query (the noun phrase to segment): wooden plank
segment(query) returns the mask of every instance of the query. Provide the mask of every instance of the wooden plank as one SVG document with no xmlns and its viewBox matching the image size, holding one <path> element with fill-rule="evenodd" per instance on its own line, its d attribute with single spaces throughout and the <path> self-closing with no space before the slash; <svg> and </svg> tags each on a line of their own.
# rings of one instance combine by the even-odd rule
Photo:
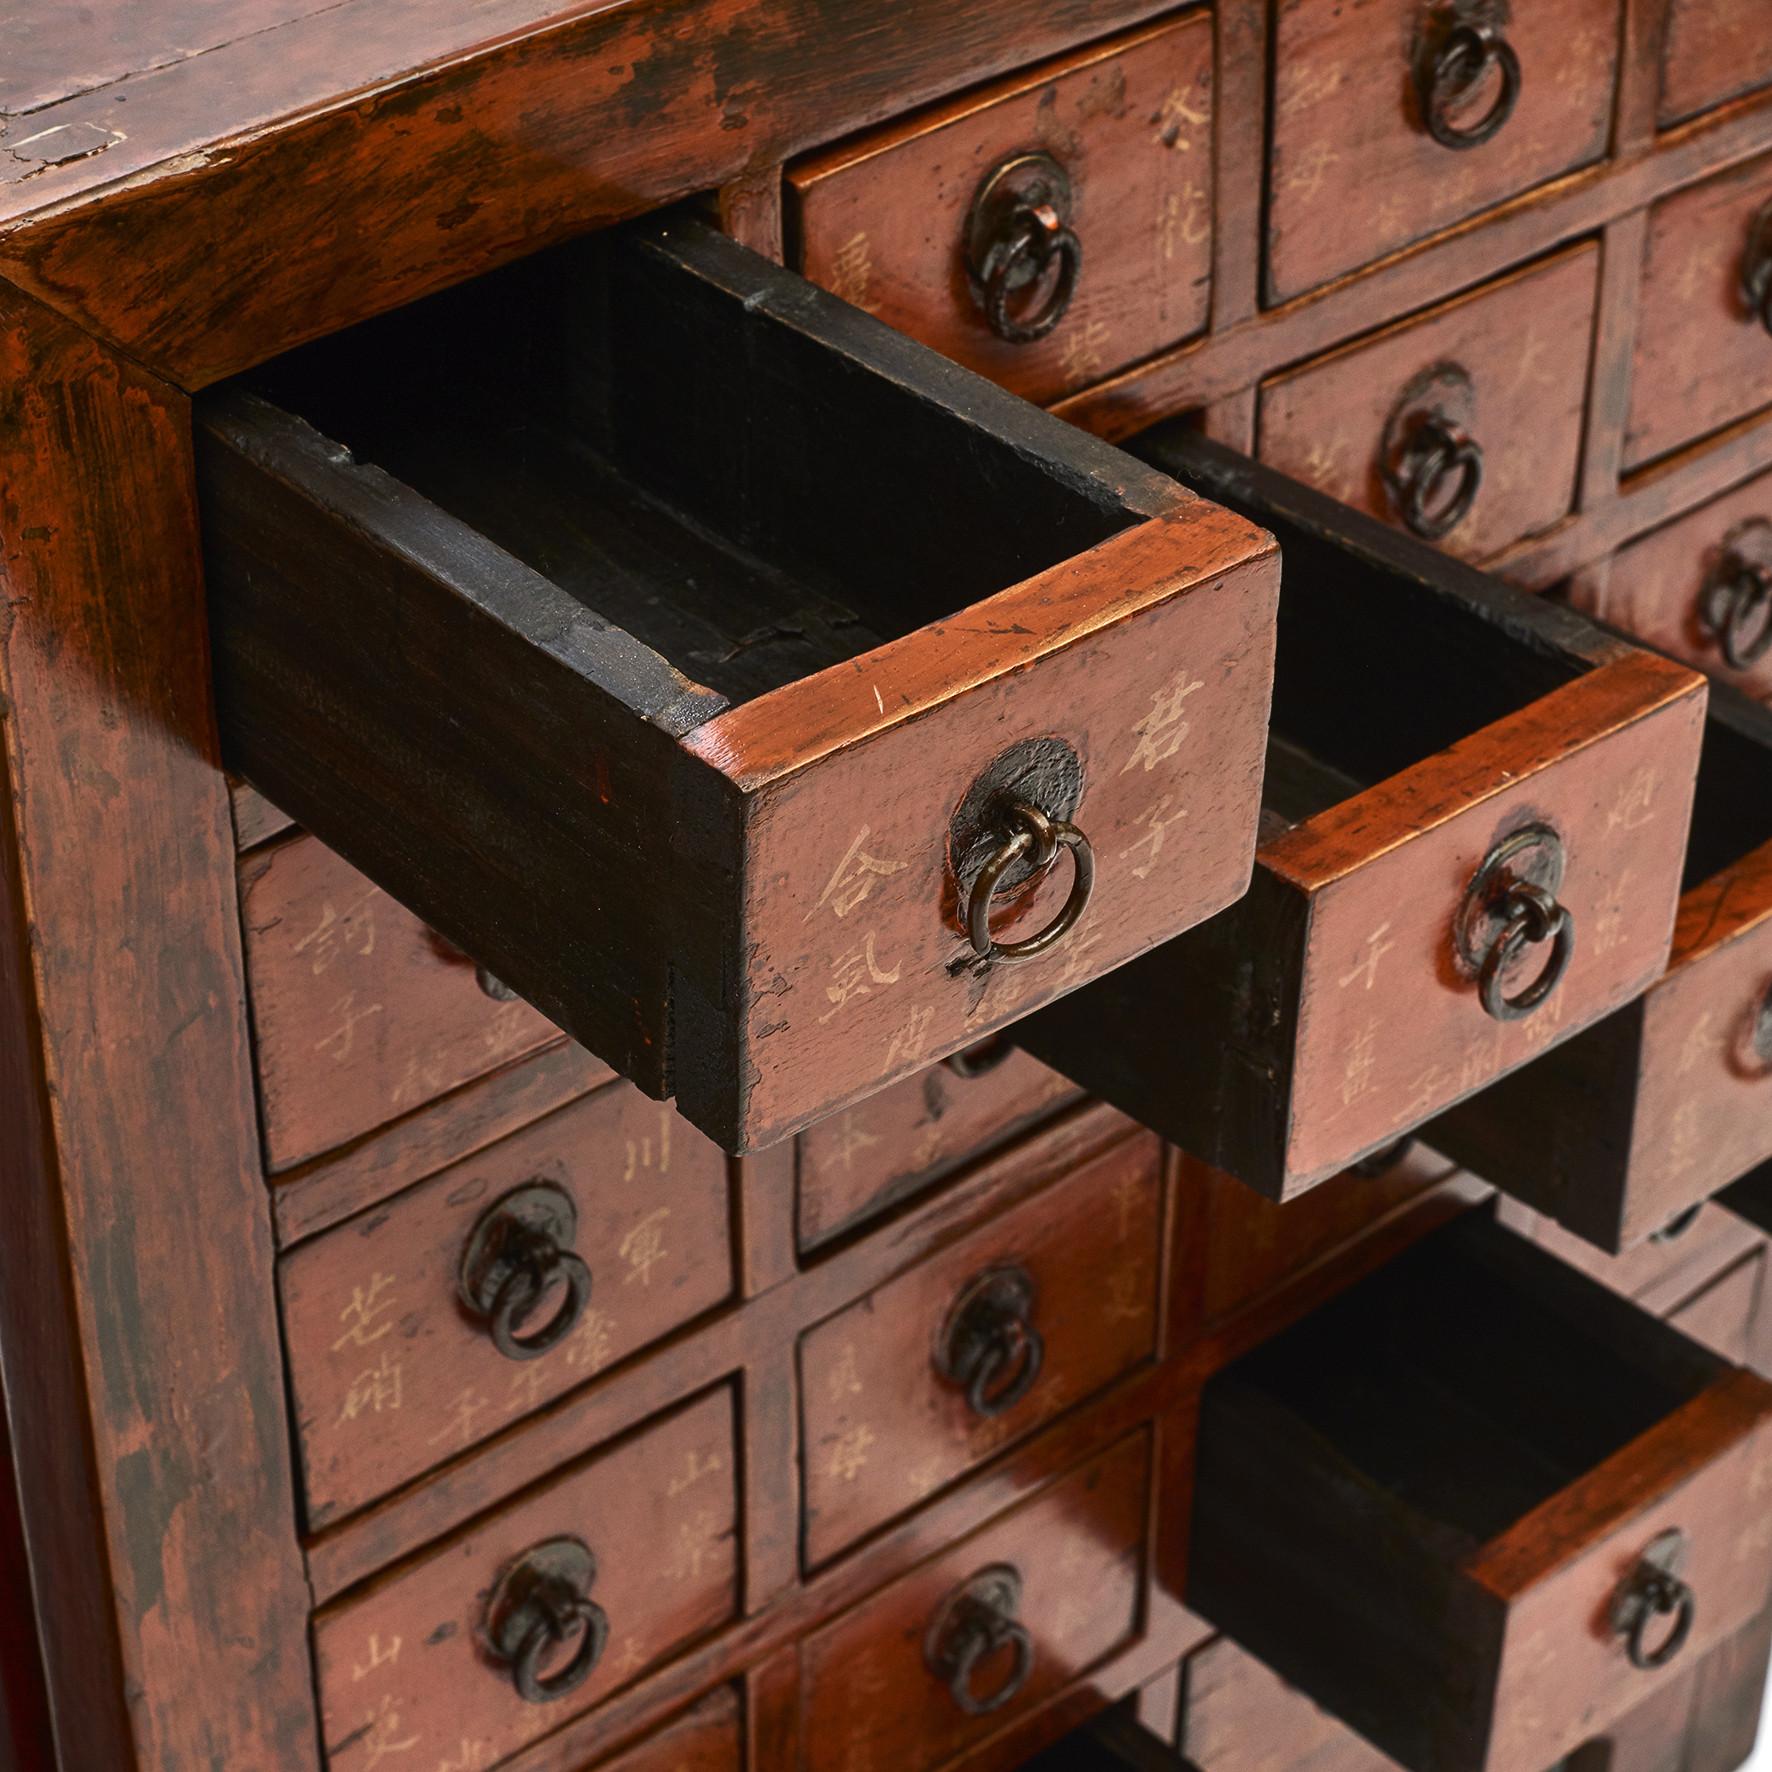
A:
<svg viewBox="0 0 1772 1772">
<path fill-rule="evenodd" d="M 0 683 L 7 711 L 0 1062 L 5 1070 L 4 1184 L 13 1213 L 0 1248 L 0 1333 L 34 1581 L 47 1600 L 40 1617 L 59 1750 L 67 1766 L 294 1766 L 312 1761 L 315 1735 L 272 1277 L 269 1211 L 257 1158 L 227 787 L 216 761 L 185 401 L 16 294 L 0 291 L 0 590 Z"/>
</svg>

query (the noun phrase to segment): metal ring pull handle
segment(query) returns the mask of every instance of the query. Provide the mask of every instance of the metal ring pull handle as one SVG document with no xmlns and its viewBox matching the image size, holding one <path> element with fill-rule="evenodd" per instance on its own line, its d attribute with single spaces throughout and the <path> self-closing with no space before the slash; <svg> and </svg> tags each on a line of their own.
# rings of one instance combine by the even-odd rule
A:
<svg viewBox="0 0 1772 1772">
<path fill-rule="evenodd" d="M 1772 334 L 1772 204 L 1767 204 L 1759 210 L 1751 222 L 1740 274 L 1740 292 L 1746 306 L 1767 332 Z"/>
<path fill-rule="evenodd" d="M 1571 913 L 1540 887 L 1526 881 L 1511 886 L 1504 902 L 1508 920 L 1484 960 L 1479 976 L 1479 997 L 1486 1012 L 1499 1022 L 1523 1019 L 1539 1007 L 1557 987 L 1565 973 L 1573 951 L 1574 929 Z M 1553 946 L 1535 980 L 1511 997 L 1504 993 L 1503 979 L 1528 947 L 1549 941 Z"/>
<path fill-rule="evenodd" d="M 968 1406 L 979 1419 L 994 1419 L 1009 1412 L 1028 1395 L 1043 1369 L 1044 1340 L 1032 1321 L 1035 1291 L 1031 1276 L 1020 1265 L 990 1269 L 967 1284 L 951 1309 L 938 1342 L 935 1363 L 939 1377 L 963 1391 Z"/>
<path fill-rule="evenodd" d="M 1417 97 L 1424 125 L 1435 142 L 1457 151 L 1473 149 L 1491 141 L 1513 114 L 1522 88 L 1522 70 L 1518 55 L 1494 23 L 1466 21 L 1424 39 L 1416 55 L 1414 71 Z M 1454 121 L 1458 109 L 1492 76 L 1498 76 L 1498 88 L 1490 108 L 1472 122 L 1463 126 Z"/>
<path fill-rule="evenodd" d="M 1023 1580 L 1015 1567 L 1003 1563 L 979 1571 L 942 1603 L 925 1639 L 925 1664 L 945 1683 L 956 1706 L 967 1716 L 987 1716 L 1009 1704 L 1025 1687 L 1033 1669 L 1035 1654 L 1031 1633 L 1017 1620 Z M 1008 1648 L 1012 1655 L 1003 1679 L 983 1694 L 974 1687 L 977 1670 L 991 1657 Z"/>
<path fill-rule="evenodd" d="M 1385 464 L 1385 481 L 1404 525 L 1415 535 L 1431 542 L 1444 538 L 1470 514 L 1483 481 L 1483 458 L 1480 446 L 1462 427 L 1437 410 L 1420 416 L 1411 424 L 1397 461 Z"/>
<path fill-rule="evenodd" d="M 578 1216 L 570 1195 L 552 1183 L 537 1180 L 505 1194 L 483 1213 L 465 1244 L 458 1274 L 458 1295 L 466 1308 L 485 1323 L 500 1354 L 518 1363 L 537 1358 L 560 1344 L 578 1324 L 591 1299 L 592 1271 L 572 1248 Z M 559 1304 L 540 1326 L 523 1333 L 547 1297 L 559 1291 Z"/>
<path fill-rule="evenodd" d="M 1620 1588 L 1612 1604 L 1611 1621 L 1615 1632 L 1624 1637 L 1631 1665 L 1647 1672 L 1667 1666 L 1688 1641 L 1696 1618 L 1696 1596 L 1690 1585 L 1680 1575 L 1687 1549 L 1683 1532 L 1673 1529 L 1656 1537 Z M 1650 1626 L 1662 1618 L 1673 1620 L 1653 1648 L 1648 1642 Z"/>
<path fill-rule="evenodd" d="M 1050 950 L 1068 934 L 1085 911 L 1093 891 L 1095 873 L 1093 851 L 1083 832 L 1070 822 L 1050 819 L 1033 805 L 1016 801 L 1006 811 L 1007 834 L 984 862 L 972 884 L 966 907 L 966 928 L 974 950 L 987 961 L 1009 965 L 1032 959 Z M 990 931 L 991 903 L 1004 873 L 1023 858 L 1038 873 L 1051 867 L 1061 848 L 1070 850 L 1073 866 L 1072 886 L 1064 906 L 1050 924 L 1036 934 L 1019 942 L 999 943 Z"/>
<path fill-rule="evenodd" d="M 563 1536 L 533 1547 L 506 1571 L 489 1600 L 485 1631 L 487 1644 L 496 1658 L 508 1665 L 515 1689 L 526 1703 L 543 1704 L 562 1698 L 582 1685 L 599 1663 L 607 1645 L 610 1625 L 605 1611 L 588 1595 L 597 1573 L 595 1557 L 580 1540 Z M 566 1659 L 551 1672 L 545 1671 L 569 1643 L 574 1645 Z"/>
<path fill-rule="evenodd" d="M 949 1055 L 942 1063 L 954 1075 L 966 1080 L 975 1080 L 988 1075 L 1001 1067 L 1014 1055 L 1016 1048 L 1006 1036 L 1000 1033 Z"/>
<path fill-rule="evenodd" d="M 1772 649 L 1772 568 L 1730 549 L 1725 554 L 1705 580 L 1698 601 L 1699 623 L 1714 638 L 1726 663 L 1734 670 L 1746 671 Z"/>
<path fill-rule="evenodd" d="M 986 175 L 974 197 L 967 223 L 967 267 L 972 293 L 994 335 L 1014 345 L 1036 342 L 1050 334 L 1069 310 L 1082 264 L 1082 243 L 1069 225 L 1072 187 L 1061 165 L 1047 153 L 1027 152 L 1011 156 Z M 1016 315 L 1011 304 L 1037 294 L 1032 309 Z"/>
</svg>

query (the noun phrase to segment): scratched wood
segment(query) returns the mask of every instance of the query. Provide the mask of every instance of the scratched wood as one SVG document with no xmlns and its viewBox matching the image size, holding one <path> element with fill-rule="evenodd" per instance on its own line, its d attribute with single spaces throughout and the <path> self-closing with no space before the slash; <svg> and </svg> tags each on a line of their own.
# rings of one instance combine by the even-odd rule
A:
<svg viewBox="0 0 1772 1772">
<path fill-rule="evenodd" d="M 795 1145 L 797 1238 L 802 1250 L 812 1250 L 860 1226 L 935 1183 L 972 1158 L 1028 1128 L 1079 1098 L 1080 1091 L 1067 1080 L 1000 1039 L 907 1079 L 805 1130 Z"/>
<path fill-rule="evenodd" d="M 1477 1214 L 1444 1230 L 1208 1383 L 1201 1420 L 1188 1601 L 1303 1692 L 1415 1772 L 1524 1772 L 1576 1747 L 1760 1614 L 1772 1589 L 1772 1530 L 1742 1528 L 1741 1498 L 1772 1492 L 1772 1387 L 1732 1367 Z M 1633 1668 L 1605 1617 L 1612 1598 L 1657 1534 L 1677 1526 L 1689 1539 L 1687 1577 L 1700 1597 L 1689 1645 L 1658 1673 Z"/>
<path fill-rule="evenodd" d="M 242 859 L 240 887 L 267 1163 L 275 1171 L 333 1149 L 423 1106 L 458 1086 L 558 1039 L 558 1030 L 523 1001 L 497 1001 L 480 986 L 473 963 L 315 838 L 300 834 Z"/>
<path fill-rule="evenodd" d="M 618 1082 L 319 1236 L 283 1258 L 279 1271 L 295 1421 L 303 1463 L 308 1526 L 314 1530 L 531 1415 L 558 1396 L 719 1304 L 733 1288 L 726 1159 L 665 1106 Z M 573 1250 L 591 1268 L 591 1298 L 573 1332 L 548 1354 L 514 1363 L 497 1351 L 488 1324 L 465 1309 L 457 1293 L 462 1253 L 476 1224 L 504 1193 L 536 1181 L 551 1182 L 571 1197 L 580 1214 Z M 533 1332 L 560 1302 L 557 1291 L 536 1311 Z"/>
<path fill-rule="evenodd" d="M 1635 469 L 1768 403 L 1772 377 L 1772 341 L 1741 293 L 1741 269 L 1755 215 L 1772 200 L 1772 160 L 1762 157 L 1663 199 L 1650 209 L 1625 448 L 1625 468 Z"/>
<path fill-rule="evenodd" d="M 1206 323 L 1211 295 L 1213 155 L 1211 16 L 1196 10 L 1176 20 L 1097 45 L 800 163 L 789 170 L 788 185 L 802 274 L 1027 398 L 1046 402 L 1199 331 Z M 966 237 L 973 195 L 995 167 L 1012 155 L 1034 150 L 1053 155 L 1071 182 L 1070 225 L 1082 244 L 1082 268 L 1065 316 L 1043 340 L 1018 345 L 995 337 L 968 285 Z"/>
<path fill-rule="evenodd" d="M 1154 1353 L 1162 1196 L 1159 1151 L 1154 1140 L 1135 1138 L 1064 1177 L 1042 1195 L 863 1297 L 801 1337 L 798 1350 L 804 1459 L 806 1559 L 816 1566 Z M 1030 1320 L 1046 1346 L 1041 1370 L 1022 1400 L 992 1418 L 973 1414 L 962 1388 L 944 1380 L 931 1361 L 956 1302 L 978 1276 L 1007 1266 L 1021 1270 L 1033 1284 Z"/>
<path fill-rule="evenodd" d="M 1122 1441 L 999 1519 L 905 1574 L 880 1593 L 806 1637 L 803 1647 L 802 1725 L 808 1766 L 843 1768 L 871 1765 L 912 1772 L 935 1768 L 1016 1716 L 1028 1714 L 1133 1636 L 1137 1627 L 1150 1451 L 1143 1435 Z M 994 1715 L 967 1716 L 924 1662 L 924 1637 L 945 1600 L 978 1571 L 1007 1563 L 1023 1581 L 1018 1619 L 1033 1641 L 1030 1673 L 1019 1694 Z M 1002 1677 L 1006 1657 L 1000 1652 L 979 1665 L 977 1690 Z"/>
<path fill-rule="evenodd" d="M 1281 1200 L 1326 1179 L 1636 996 L 1663 971 L 1678 897 L 1706 697 L 1701 678 L 1667 660 L 1628 648 L 1542 599 L 1519 594 L 1178 426 L 1140 445 L 1192 485 L 1272 527 L 1295 574 L 1284 603 L 1261 846 L 1250 893 L 1230 911 L 1107 976 L 1017 1030 L 1018 1043 L 1199 1157 Z M 1452 932 L 1470 882 L 1499 840 L 1536 821 L 1558 830 L 1565 846 L 1564 902 L 1581 934 L 1564 980 L 1536 1014 L 1504 1023 L 1489 1018 Z M 1386 683 L 1383 727 L 1349 718 L 1349 684 Z M 1509 990 L 1522 986 L 1542 957 L 1522 955 Z M 1162 1037 L 1126 1041 L 1124 1029 L 1156 1027 Z M 1506 1184 L 1508 1171 L 1471 1165 Z"/>
<path fill-rule="evenodd" d="M 1763 29 L 1763 15 L 1753 0 L 1669 0 L 1665 31 L 1658 120 L 1664 128 L 1772 83 L 1772 46 Z"/>
<path fill-rule="evenodd" d="M 1571 589 L 1571 601 L 1590 608 L 1616 626 L 1762 700 L 1772 702 L 1772 655 L 1741 669 L 1731 666 L 1721 651 L 1715 627 L 1704 618 L 1705 587 L 1738 543 L 1747 547 L 1752 559 L 1759 559 L 1754 523 L 1767 525 L 1766 541 L 1772 541 L 1772 477 L 1762 476 L 1680 518 L 1620 551 L 1612 560 L 1601 591 L 1592 593 L 1579 578 Z M 1772 564 L 1772 548 L 1764 558 Z"/>
<path fill-rule="evenodd" d="M 1499 281 L 1264 383 L 1261 394 L 1258 455 L 1262 461 L 1374 516 L 1397 523 L 1396 507 L 1384 483 L 1386 427 L 1395 408 L 1427 412 L 1440 397 L 1411 395 L 1420 378 L 1451 365 L 1469 377 L 1469 393 L 1440 402 L 1482 449 L 1482 484 L 1470 512 L 1440 544 L 1458 558 L 1481 559 L 1552 525 L 1572 508 L 1580 453 L 1600 257 L 1594 247 L 1579 247 Z"/>
<path fill-rule="evenodd" d="M 1247 884 L 1270 663 L 1278 560 L 1261 533 L 692 222 L 648 226 L 509 285 L 538 307 L 511 374 L 482 319 L 511 297 L 487 286 L 306 364 L 298 381 L 348 443 L 433 490 L 441 505 L 259 399 L 237 394 L 213 407 L 208 485 L 223 724 L 240 768 L 312 830 L 601 1056 L 734 1151 L 763 1145 L 991 1033 L 1012 1017 L 1223 907 Z M 1017 745 L 1051 762 L 1098 858 L 1094 894 L 1077 928 L 1039 964 L 979 967 L 959 915 L 960 870 L 983 865 L 1002 797 L 966 798 Z M 1070 861 L 1003 895 L 996 925 L 1008 939 L 1030 934 L 1065 901 Z M 440 401 L 434 351 L 480 348 L 489 420 L 468 376 Z M 627 350 L 612 352 L 568 298 L 601 278 Z M 594 524 L 577 452 L 587 443 L 615 449 Z M 312 1037 L 349 1051 L 370 1004 L 358 999 Z M 864 414 L 834 448 L 818 417 L 831 403 Z M 563 427 L 559 456 L 517 440 L 550 415 Z M 922 521 L 879 526 L 881 484 Z M 562 351 L 588 378 L 563 411 Z M 654 513 L 653 499 L 691 512 L 693 524 Z"/>
<path fill-rule="evenodd" d="M 1607 152 L 1617 60 L 1619 9 L 1613 0 L 1558 0 L 1512 9 L 1503 33 L 1522 63 L 1520 98 L 1511 117 L 1488 143 L 1474 149 L 1452 150 L 1433 140 L 1422 120 L 1412 78 L 1415 43 L 1427 10 L 1416 0 L 1361 0 L 1345 7 L 1325 0 L 1283 0 L 1275 9 L 1273 140 L 1269 169 L 1268 296 L 1283 301 L 1408 243 L 1599 158 Z M 1457 120 L 1466 124 L 1485 110 L 1496 85 L 1493 75 Z"/>
<path fill-rule="evenodd" d="M 388 1574 L 369 1591 L 323 1610 L 314 1622 L 314 1648 L 330 1768 L 361 1772 L 422 1751 L 424 1764 L 488 1766 L 624 1686 L 675 1648 L 733 1615 L 737 1591 L 735 1460 L 731 1393 L 721 1390 L 707 1395 L 586 1460 Z M 525 1702 L 480 1637 L 488 1598 L 502 1573 L 533 1546 L 564 1534 L 588 1545 L 598 1564 L 591 1596 L 608 1615 L 609 1639 L 601 1662 L 571 1696 L 540 1707 Z"/>
</svg>

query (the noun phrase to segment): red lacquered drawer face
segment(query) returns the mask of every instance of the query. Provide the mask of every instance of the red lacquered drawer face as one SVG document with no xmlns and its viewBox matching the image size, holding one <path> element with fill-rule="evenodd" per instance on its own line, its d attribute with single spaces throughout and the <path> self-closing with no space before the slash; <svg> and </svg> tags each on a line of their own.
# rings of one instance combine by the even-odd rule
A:
<svg viewBox="0 0 1772 1772">
<path fill-rule="evenodd" d="M 723 1687 L 630 1750 L 611 1759 L 600 1761 L 586 1772 L 740 1772 L 744 1764 L 740 1708 L 735 1691 Z"/>
<path fill-rule="evenodd" d="M 803 1251 L 815 1248 L 881 1214 L 992 1145 L 1081 1097 L 1080 1089 L 999 1037 L 904 1081 L 802 1133 L 796 1152 L 798 1239 Z"/>
<path fill-rule="evenodd" d="M 1594 248 L 1583 245 L 1265 383 L 1261 394 L 1259 453 L 1263 461 L 1375 516 L 1398 524 L 1464 558 L 1484 558 L 1559 521 L 1571 508 L 1579 459 L 1599 261 Z"/>
<path fill-rule="evenodd" d="M 1772 33 L 1766 32 L 1766 16 L 1761 0 L 1669 0 L 1663 47 L 1662 83 L 1659 117 L 1662 127 L 1672 126 L 1703 111 L 1772 83 Z"/>
<path fill-rule="evenodd" d="M 733 1616 L 737 1598 L 736 1491 L 732 1399 L 718 1391 L 661 1419 L 391 1571 L 359 1597 L 338 1602 L 316 1617 L 314 1635 L 322 1716 L 331 1772 L 385 1772 L 393 1755 L 408 1753 L 416 1764 L 493 1765 L 653 1667 L 676 1648 Z M 545 1653 L 541 1638 L 523 1653 L 532 1631 L 549 1635 L 552 1620 L 561 1639 Z"/>
<path fill-rule="evenodd" d="M 559 1037 L 558 1030 L 527 1004 L 490 995 L 470 961 L 316 839 L 299 835 L 244 858 L 241 868 L 242 910 L 268 1164 L 279 1170 L 360 1136 L 462 1084 Z"/>
<path fill-rule="evenodd" d="M 1142 1434 L 1119 1444 L 815 1633 L 803 1644 L 803 1743 L 808 1767 L 843 1767 L 854 1744 L 864 1741 L 874 1750 L 870 1765 L 895 1772 L 925 1772 L 1033 1708 L 1134 1636 L 1141 1577 L 1149 1446 Z M 989 1648 L 965 1650 L 980 1628 L 989 1633 Z"/>
<path fill-rule="evenodd" d="M 721 1302 L 732 1292 L 727 1160 L 667 1107 L 618 1082 L 299 1246 L 280 1263 L 284 1319 L 311 1528 L 370 1501 L 535 1412 L 555 1397 Z"/>
<path fill-rule="evenodd" d="M 1128 1139 L 973 1234 L 876 1289 L 802 1337 L 799 1354 L 805 1471 L 805 1552 L 815 1566 L 1148 1357 L 1154 1350 L 1162 1216 L 1160 1148 L 1153 1138 Z"/>
</svg>

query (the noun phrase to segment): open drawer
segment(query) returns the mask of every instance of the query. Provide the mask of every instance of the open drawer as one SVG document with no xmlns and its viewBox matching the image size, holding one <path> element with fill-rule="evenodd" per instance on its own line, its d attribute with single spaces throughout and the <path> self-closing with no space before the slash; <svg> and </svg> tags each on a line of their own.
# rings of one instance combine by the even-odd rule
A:
<svg viewBox="0 0 1772 1772">
<path fill-rule="evenodd" d="M 1642 997 L 1445 1116 L 1427 1133 L 1433 1143 L 1501 1188 L 1601 1248 L 1615 1253 L 1638 1243 L 1772 1154 L 1772 713 L 1723 685 L 1712 687 L 1673 948 L 1664 973 Z M 1634 894 L 1638 878 L 1634 857 L 1624 885 Z"/>
<path fill-rule="evenodd" d="M 1203 1397 L 1186 1603 L 1413 1772 L 1537 1772 L 1646 1698 L 1760 1613 L 1772 1587 L 1772 1390 L 1476 1212 L 1464 1217 L 1208 1381 Z"/>
<path fill-rule="evenodd" d="M 650 221 L 555 251 L 294 354 L 203 402 L 200 463 L 221 719 L 230 761 L 282 807 L 567 1032 L 732 1150 L 764 1145 L 955 1050 L 1221 908 L 1245 889 L 1253 846 L 1279 569 L 1271 538 L 691 220 Z"/>
<path fill-rule="evenodd" d="M 1268 1197 L 1283 1200 L 1329 1177 L 1639 993 L 1666 964 L 1706 702 L 1698 674 L 1611 637 L 1574 613 L 1503 585 L 1176 424 L 1145 434 L 1139 450 L 1179 479 L 1275 531 L 1287 560 L 1261 839 L 1250 894 L 1227 913 L 1038 1016 L 1014 1037 L 1047 1063 Z"/>
</svg>

